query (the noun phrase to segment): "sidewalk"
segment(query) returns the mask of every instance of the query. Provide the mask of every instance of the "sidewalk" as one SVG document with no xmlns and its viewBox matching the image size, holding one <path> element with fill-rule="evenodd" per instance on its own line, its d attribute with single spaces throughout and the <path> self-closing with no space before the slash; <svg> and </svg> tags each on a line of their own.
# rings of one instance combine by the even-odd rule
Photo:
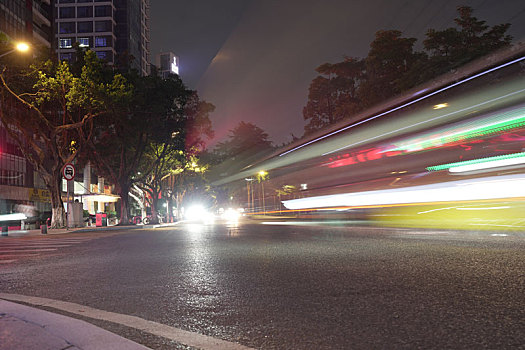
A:
<svg viewBox="0 0 525 350">
<path fill-rule="evenodd" d="M 133 350 L 147 350 L 148 348 L 83 321 L 57 314 L 0 299 L 0 350 L 42 350 L 46 349 L 53 350 L 60 350 L 65 349 L 72 350 L 105 349 L 122 350 L 126 349 Z"/>
</svg>

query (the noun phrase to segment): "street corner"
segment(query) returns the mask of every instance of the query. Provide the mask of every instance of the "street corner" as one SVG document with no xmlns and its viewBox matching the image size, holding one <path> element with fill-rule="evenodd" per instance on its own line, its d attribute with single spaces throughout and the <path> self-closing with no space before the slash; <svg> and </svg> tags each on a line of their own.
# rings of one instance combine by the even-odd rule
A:
<svg viewBox="0 0 525 350">
<path fill-rule="evenodd" d="M 31 307 L 0 299 L 0 350 L 25 349 L 85 349 L 116 349 L 145 350 L 149 348 L 95 326 L 87 322 Z"/>
</svg>

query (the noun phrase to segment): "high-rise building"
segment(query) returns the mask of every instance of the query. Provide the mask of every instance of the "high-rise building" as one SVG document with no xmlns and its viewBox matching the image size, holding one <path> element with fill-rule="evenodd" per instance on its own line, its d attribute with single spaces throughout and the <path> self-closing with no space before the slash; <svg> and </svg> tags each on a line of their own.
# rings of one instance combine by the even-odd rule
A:
<svg viewBox="0 0 525 350">
<path fill-rule="evenodd" d="M 113 64 L 116 56 L 115 45 L 115 8 L 112 1 L 74 0 L 56 0 L 55 7 L 56 22 L 55 25 L 56 41 L 55 42 L 57 55 L 60 60 L 69 60 L 74 59 L 75 51 L 74 44 L 78 43 L 79 47 L 84 48 L 89 48 L 96 52 L 97 57 L 106 60 L 108 63 Z"/>
<path fill-rule="evenodd" d="M 150 71 L 150 45 L 149 22 L 149 0 L 114 0 L 116 11 L 116 51 L 124 59 L 131 58 L 131 67 L 137 69 L 143 75 L 148 75 Z"/>
<path fill-rule="evenodd" d="M 55 29 L 58 59 L 63 60 L 70 60 L 74 58 L 75 52 L 75 42 L 82 48 L 89 48 L 96 52 L 97 56 L 113 65 L 118 59 L 125 61 L 118 64 L 126 64 L 130 62 L 131 68 L 137 69 L 141 75 L 149 75 L 149 27 L 148 22 L 149 0 L 56 0 L 56 22 Z"/>
<path fill-rule="evenodd" d="M 34 45 L 47 47 L 51 47 L 52 35 L 51 25 L 52 23 L 52 14 L 51 7 L 53 0 L 2 0 L 0 3 L 0 31 L 3 32 L 13 39 L 28 41 Z"/>
<path fill-rule="evenodd" d="M 165 79 L 169 74 L 179 74 L 179 59 L 174 53 L 170 52 L 164 52 L 156 55 L 156 65 L 158 69 L 159 74 Z"/>
<path fill-rule="evenodd" d="M 33 208 L 42 212 L 51 211 L 50 197 L 41 179 L 35 175 L 34 169 L 24 156 L 17 143 L 11 136 L 13 129 L 9 129 L 0 124 L 0 215 L 24 211 L 24 208 Z M 51 28 L 52 20 L 52 0 L 0 0 L 0 32 L 4 33 L 11 39 L 17 41 L 26 41 L 37 47 L 50 48 L 52 40 L 52 32 Z M 12 111 L 13 106 L 7 106 L 3 104 L 4 111 Z M 7 228 L 5 220 L 2 224 L 2 230 Z"/>
</svg>

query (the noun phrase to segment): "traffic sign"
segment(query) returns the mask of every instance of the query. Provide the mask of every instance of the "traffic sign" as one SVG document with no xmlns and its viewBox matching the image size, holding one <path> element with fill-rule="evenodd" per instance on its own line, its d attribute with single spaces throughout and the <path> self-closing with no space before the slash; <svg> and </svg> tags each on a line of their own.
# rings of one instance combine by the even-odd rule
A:
<svg viewBox="0 0 525 350">
<path fill-rule="evenodd" d="M 64 178 L 68 181 L 70 181 L 74 179 L 75 175 L 75 169 L 73 165 L 74 164 L 69 163 L 67 164 L 65 164 L 62 170 L 62 174 Z"/>
</svg>

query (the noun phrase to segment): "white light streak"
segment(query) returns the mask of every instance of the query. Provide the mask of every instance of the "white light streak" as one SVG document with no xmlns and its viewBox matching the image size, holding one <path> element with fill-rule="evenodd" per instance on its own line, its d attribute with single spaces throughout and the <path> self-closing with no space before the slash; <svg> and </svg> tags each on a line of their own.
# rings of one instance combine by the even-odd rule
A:
<svg viewBox="0 0 525 350">
<path fill-rule="evenodd" d="M 0 222 L 5 221 L 14 221 L 23 220 L 27 219 L 27 216 L 25 214 L 21 213 L 14 213 L 12 214 L 8 214 L 0 215 Z"/>
<path fill-rule="evenodd" d="M 449 168 L 449 172 L 454 173 L 459 173 L 471 171 L 492 169 L 502 167 L 516 165 L 520 165 L 525 164 L 525 157 L 520 157 L 516 158 L 513 158 L 497 160 L 480 163 L 464 165 Z"/>
<path fill-rule="evenodd" d="M 292 210 L 334 207 L 386 206 L 400 204 L 460 201 L 525 197 L 525 174 L 517 174 L 516 175 L 498 176 L 426 185 L 414 186 L 397 189 L 380 190 L 311 197 L 284 201 L 285 207 Z"/>
</svg>

